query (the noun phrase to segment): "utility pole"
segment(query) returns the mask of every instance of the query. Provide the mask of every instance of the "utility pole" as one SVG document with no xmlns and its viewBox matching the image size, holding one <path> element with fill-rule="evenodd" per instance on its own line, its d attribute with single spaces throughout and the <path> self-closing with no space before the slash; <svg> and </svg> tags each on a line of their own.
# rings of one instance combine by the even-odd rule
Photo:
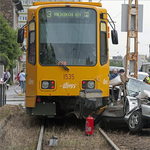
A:
<svg viewBox="0 0 150 150">
<path fill-rule="evenodd" d="M 129 71 L 131 60 L 134 64 L 134 77 L 137 78 L 138 66 L 138 0 L 134 0 L 135 2 L 135 4 L 132 4 L 132 0 L 129 0 L 128 11 L 128 25 L 127 40 L 127 48 L 126 55 L 127 53 L 126 58 L 126 65 L 125 69 L 126 71 L 126 75 L 129 75 Z M 130 42 L 131 38 L 134 38 L 134 52 L 131 53 L 130 50 Z M 131 29 L 131 16 L 135 17 L 134 18 L 134 29 Z"/>
</svg>

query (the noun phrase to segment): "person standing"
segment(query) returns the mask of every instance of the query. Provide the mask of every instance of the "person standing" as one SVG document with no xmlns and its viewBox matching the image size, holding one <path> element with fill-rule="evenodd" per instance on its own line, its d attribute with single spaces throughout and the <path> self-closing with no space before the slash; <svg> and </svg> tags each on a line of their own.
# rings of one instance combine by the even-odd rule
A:
<svg viewBox="0 0 150 150">
<path fill-rule="evenodd" d="M 150 73 L 149 71 L 149 75 L 145 77 L 145 79 L 143 81 L 150 85 Z"/>
<path fill-rule="evenodd" d="M 20 86 L 20 76 L 19 78 L 20 71 L 17 75 L 17 80 Z"/>
<path fill-rule="evenodd" d="M 10 76 L 11 76 L 8 70 L 4 70 L 3 77 L 3 81 L 6 82 L 7 86 L 7 91 L 9 88 Z"/>
<path fill-rule="evenodd" d="M 120 69 L 119 72 L 119 74 L 123 75 L 125 72 L 125 70 L 124 69 Z"/>
<path fill-rule="evenodd" d="M 6 70 L 5 68 L 2 76 L 3 82 L 4 80 L 4 76 L 6 72 Z"/>
<path fill-rule="evenodd" d="M 22 69 L 19 75 L 20 79 L 21 92 L 24 93 L 25 91 L 24 87 L 24 83 L 26 79 L 26 76 L 24 72 L 23 71 Z"/>
</svg>

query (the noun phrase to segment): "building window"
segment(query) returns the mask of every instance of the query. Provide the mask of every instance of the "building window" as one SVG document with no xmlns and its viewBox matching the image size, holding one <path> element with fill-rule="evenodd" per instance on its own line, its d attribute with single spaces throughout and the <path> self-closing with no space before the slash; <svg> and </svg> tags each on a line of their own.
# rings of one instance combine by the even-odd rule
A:
<svg viewBox="0 0 150 150">
<path fill-rule="evenodd" d="M 20 21 L 20 15 L 18 18 L 18 21 Z"/>
<path fill-rule="evenodd" d="M 18 21 L 26 21 L 27 20 L 27 16 L 19 16 L 18 19 Z"/>
</svg>

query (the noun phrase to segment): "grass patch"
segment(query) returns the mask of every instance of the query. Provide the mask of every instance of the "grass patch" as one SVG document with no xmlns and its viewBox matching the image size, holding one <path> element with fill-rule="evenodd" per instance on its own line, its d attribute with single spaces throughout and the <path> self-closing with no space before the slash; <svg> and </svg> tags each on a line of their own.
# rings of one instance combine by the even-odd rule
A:
<svg viewBox="0 0 150 150">
<path fill-rule="evenodd" d="M 3 130 L 5 130 L 5 134 L 0 140 L 0 150 L 33 150 L 36 148 L 37 144 L 38 136 L 40 129 L 39 123 L 37 118 L 35 117 L 29 116 L 25 113 L 24 109 L 20 106 L 16 106 L 14 107 L 8 107 L 11 115 L 12 117 L 10 121 L 8 122 Z"/>
<path fill-rule="evenodd" d="M 11 109 L 13 108 L 9 108 L 8 105 L 4 105 L 6 106 L 0 107 L 0 121 L 4 119 L 5 118 L 7 118 L 11 113 Z"/>
<path fill-rule="evenodd" d="M 43 149 L 46 150 L 52 149 L 55 150 L 55 149 L 60 150 L 96 150 L 101 149 L 106 150 L 110 149 L 110 147 L 103 137 L 100 134 L 97 128 L 98 127 L 95 127 L 93 135 L 89 136 L 86 136 L 84 131 L 83 128 L 80 128 L 72 126 L 68 127 L 64 126 L 54 126 L 45 130 L 43 145 Z M 49 141 L 52 136 L 56 136 L 58 139 L 58 146 L 52 147 L 49 146 Z"/>
</svg>

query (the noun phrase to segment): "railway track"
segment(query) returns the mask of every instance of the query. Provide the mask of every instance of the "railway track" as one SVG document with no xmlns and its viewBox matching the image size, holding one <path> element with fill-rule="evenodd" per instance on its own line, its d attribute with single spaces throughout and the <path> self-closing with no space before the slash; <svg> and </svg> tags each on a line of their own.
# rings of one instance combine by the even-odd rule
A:
<svg viewBox="0 0 150 150">
<path fill-rule="evenodd" d="M 98 129 L 100 133 L 109 144 L 112 149 L 116 150 L 120 150 L 117 145 L 113 142 L 105 132 L 99 127 Z M 41 129 L 40 132 L 37 146 L 37 150 L 42 150 L 42 144 L 44 133 L 44 129 L 45 129 L 44 125 L 41 125 Z"/>
<path fill-rule="evenodd" d="M 120 150 L 118 146 L 110 139 L 112 138 L 108 138 L 110 137 L 99 127 L 99 130 L 100 132 L 107 141 L 111 146 L 112 148 L 116 150 Z"/>
<path fill-rule="evenodd" d="M 37 150 L 42 150 L 42 142 L 44 131 L 44 125 L 41 125 L 41 129 L 40 132 L 37 146 Z"/>
<path fill-rule="evenodd" d="M 20 144 L 20 149 L 24 149 L 24 147 L 29 147 L 28 149 L 41 149 L 37 146 L 38 136 L 41 141 L 41 146 L 43 150 L 55 149 L 60 150 L 64 149 L 68 150 L 73 149 L 85 149 L 89 150 L 93 149 L 98 150 L 98 149 L 107 150 L 116 149 L 109 145 L 100 133 L 98 126 L 94 127 L 94 131 L 92 136 L 84 136 L 85 130 L 85 120 L 81 121 L 82 120 L 75 120 L 75 118 L 69 118 L 68 120 L 64 119 L 61 120 L 47 119 L 36 117 L 32 117 L 25 114 L 21 107 L 14 107 L 7 105 L 1 109 L 1 114 L 6 113 L 11 110 L 12 117 L 5 126 L 5 138 L 1 139 L 0 149 L 4 149 L 8 146 L 12 149 L 16 149 L 16 145 L 14 141 L 18 141 Z M 144 128 L 141 132 L 134 134 L 130 132 L 127 126 L 121 126 L 121 123 L 117 126 L 111 123 L 109 127 L 105 124 L 102 129 L 104 130 L 108 137 L 114 141 L 121 150 L 134 150 L 132 149 L 141 150 L 150 150 L 150 144 L 149 140 L 150 134 L 150 128 Z M 50 139 L 53 135 L 58 138 L 58 146 L 54 147 L 50 147 L 49 144 Z M 39 136 L 40 128 L 42 124 L 44 124 L 43 129 L 44 136 Z M 70 139 L 73 144 L 68 145 Z M 32 139 L 34 144 L 33 146 L 31 143 Z M 97 140 L 95 144 L 93 140 Z M 83 144 L 84 147 L 80 148 Z M 14 135 L 18 135 L 15 138 Z M 63 143 L 62 140 L 66 140 Z M 101 144 L 96 144 L 99 142 Z M 91 145 L 93 143 L 93 148 Z M 90 147 L 88 144 L 90 143 Z M 16 123 L 17 120 L 17 125 Z"/>
</svg>

